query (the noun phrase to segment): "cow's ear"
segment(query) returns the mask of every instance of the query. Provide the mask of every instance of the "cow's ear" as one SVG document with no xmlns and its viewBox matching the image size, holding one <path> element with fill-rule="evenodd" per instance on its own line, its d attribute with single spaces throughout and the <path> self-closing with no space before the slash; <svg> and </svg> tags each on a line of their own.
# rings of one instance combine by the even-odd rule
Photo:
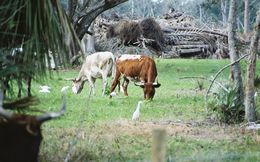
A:
<svg viewBox="0 0 260 162">
<path fill-rule="evenodd" d="M 155 84 L 157 85 L 153 85 L 154 88 L 158 88 L 162 85 L 159 83 Z"/>
<path fill-rule="evenodd" d="M 136 83 L 138 82 L 134 82 L 134 84 L 137 86 L 141 86 L 139 87 L 144 88 L 144 83 L 140 82 Z"/>
<path fill-rule="evenodd" d="M 72 80 L 74 81 L 72 82 L 76 83 L 80 81 L 81 80 L 76 78 Z"/>
</svg>

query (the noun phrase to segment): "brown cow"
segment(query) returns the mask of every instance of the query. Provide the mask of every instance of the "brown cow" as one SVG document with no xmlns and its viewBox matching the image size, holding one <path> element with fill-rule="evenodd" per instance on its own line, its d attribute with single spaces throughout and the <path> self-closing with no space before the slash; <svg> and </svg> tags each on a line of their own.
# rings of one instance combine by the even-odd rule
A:
<svg viewBox="0 0 260 162">
<path fill-rule="evenodd" d="M 153 59 L 147 56 L 139 55 L 129 55 L 125 54 L 125 55 L 120 56 L 116 62 L 116 72 L 110 91 L 110 98 L 112 97 L 111 93 L 115 90 L 115 88 L 119 83 L 120 85 L 120 79 L 122 75 L 124 79 L 122 86 L 123 86 L 124 94 L 126 96 L 128 96 L 127 90 L 127 86 L 128 86 L 130 80 L 135 82 L 135 85 L 139 86 L 143 88 L 144 94 L 144 99 L 153 99 L 155 92 L 155 88 L 161 87 L 159 86 L 162 85 L 157 82 L 155 82 L 155 80 L 157 76 L 157 72 L 156 65 Z"/>
<path fill-rule="evenodd" d="M 38 156 L 40 144 L 42 140 L 41 128 L 41 124 L 46 121 L 56 118 L 62 115 L 65 111 L 66 104 L 64 96 L 63 103 L 62 107 L 60 112 L 55 112 L 49 113 L 39 116 L 34 116 L 15 114 L 11 112 L 4 110 L 2 106 L 3 98 L 3 94 L 1 90 L 0 91 L 0 146 L 0 150 L 1 154 L 0 159 L 1 162 L 38 162 Z"/>
</svg>

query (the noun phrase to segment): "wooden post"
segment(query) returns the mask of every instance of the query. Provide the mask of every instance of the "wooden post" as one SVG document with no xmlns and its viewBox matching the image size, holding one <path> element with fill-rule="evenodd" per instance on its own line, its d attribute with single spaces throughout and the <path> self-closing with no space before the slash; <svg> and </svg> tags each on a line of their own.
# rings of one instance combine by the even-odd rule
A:
<svg viewBox="0 0 260 162">
<path fill-rule="evenodd" d="M 165 160 L 166 148 L 165 144 L 166 132 L 164 129 L 155 129 L 154 131 L 153 129 L 152 136 L 152 162 L 164 162 Z"/>
</svg>

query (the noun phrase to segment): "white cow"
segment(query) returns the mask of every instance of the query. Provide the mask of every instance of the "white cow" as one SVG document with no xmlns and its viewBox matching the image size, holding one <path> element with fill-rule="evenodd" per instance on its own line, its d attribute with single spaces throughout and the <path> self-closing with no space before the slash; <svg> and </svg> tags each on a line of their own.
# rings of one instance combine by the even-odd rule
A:
<svg viewBox="0 0 260 162">
<path fill-rule="evenodd" d="M 103 82 L 102 96 L 104 95 L 107 84 L 107 78 L 112 75 L 112 77 L 114 77 L 115 69 L 115 59 L 114 55 L 110 52 L 98 52 L 91 55 L 87 56 L 85 61 L 83 65 L 77 78 L 76 77 L 73 81 L 72 91 L 76 94 L 80 93 L 82 91 L 85 81 L 89 81 L 90 87 L 90 95 L 92 92 L 95 93 L 95 82 L 97 78 L 102 78 Z"/>
</svg>

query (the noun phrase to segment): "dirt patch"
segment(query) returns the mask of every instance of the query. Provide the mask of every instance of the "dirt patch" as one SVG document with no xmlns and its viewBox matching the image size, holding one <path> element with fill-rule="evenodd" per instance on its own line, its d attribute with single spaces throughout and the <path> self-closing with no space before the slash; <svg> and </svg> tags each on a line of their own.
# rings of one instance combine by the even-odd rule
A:
<svg viewBox="0 0 260 162">
<path fill-rule="evenodd" d="M 137 137 L 151 138 L 153 129 L 165 129 L 169 138 L 173 137 L 180 136 L 184 138 L 199 140 L 197 139 L 212 140 L 230 140 L 235 139 L 242 138 L 246 135 L 252 134 L 252 132 L 245 131 L 245 129 L 238 126 L 221 126 L 214 123 L 206 122 L 191 121 L 187 122 L 167 120 L 155 121 L 144 121 L 136 122 L 122 119 L 114 121 L 101 123 L 96 124 L 89 128 L 65 128 L 52 130 L 48 130 L 48 132 L 52 131 L 56 132 L 58 136 L 69 138 L 76 138 L 80 140 L 84 140 L 88 138 L 95 139 L 105 139 L 112 142 L 115 138 L 124 136 Z"/>
<path fill-rule="evenodd" d="M 210 125 L 186 123 L 171 121 L 148 121 L 136 122 L 125 120 L 119 120 L 113 122 L 107 123 L 103 123 L 98 126 L 100 126 L 102 130 L 102 134 L 105 136 L 115 137 L 123 135 L 134 136 L 139 136 L 150 137 L 154 129 L 165 129 L 169 137 L 174 137 L 178 135 L 178 136 L 182 136 L 186 138 L 199 139 L 215 139 L 219 140 L 223 139 L 231 139 L 236 137 L 240 135 L 242 135 L 241 131 L 239 128 L 225 127 L 214 125 Z"/>
</svg>

